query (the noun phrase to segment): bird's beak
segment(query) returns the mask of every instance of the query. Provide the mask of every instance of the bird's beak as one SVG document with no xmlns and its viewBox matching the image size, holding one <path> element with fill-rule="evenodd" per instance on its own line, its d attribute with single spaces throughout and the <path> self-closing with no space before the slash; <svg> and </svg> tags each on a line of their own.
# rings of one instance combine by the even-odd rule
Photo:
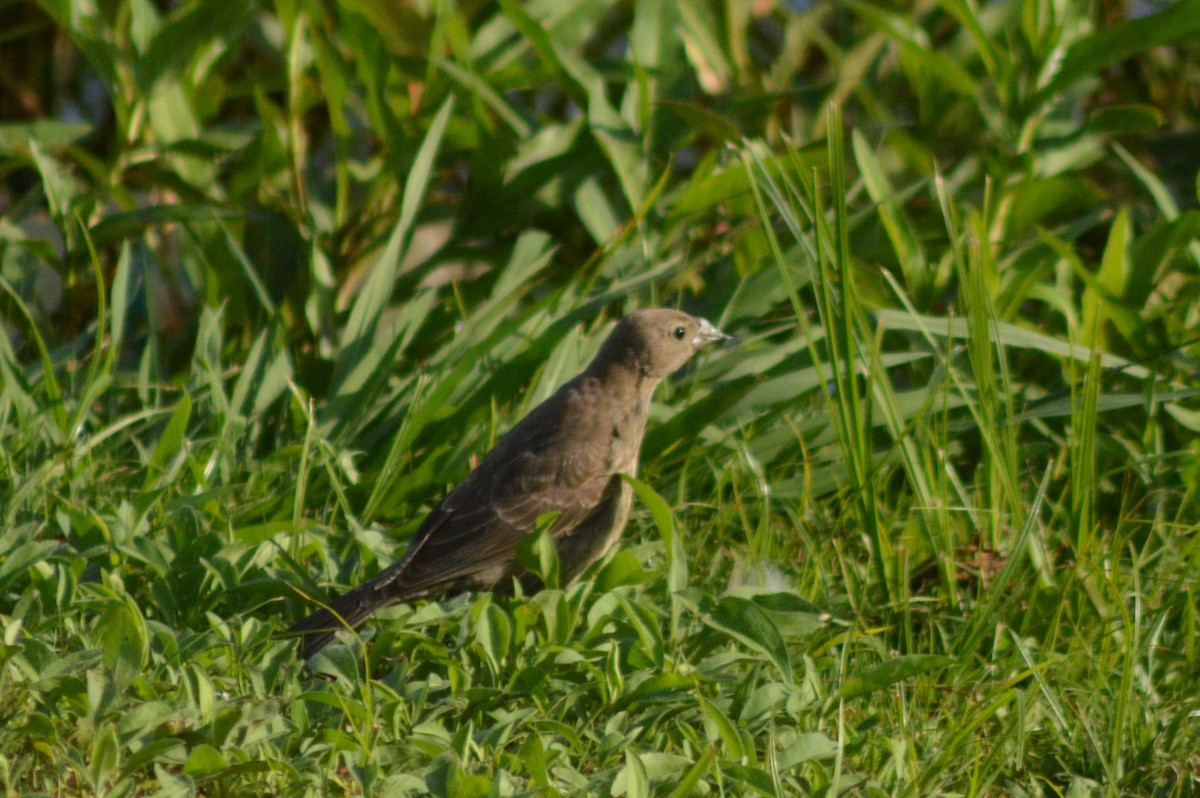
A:
<svg viewBox="0 0 1200 798">
<path fill-rule="evenodd" d="M 734 337 L 726 334 L 717 328 L 704 318 L 698 318 L 699 328 L 695 337 L 692 342 L 694 349 L 700 349 L 718 342 L 731 343 L 736 340 Z"/>
</svg>

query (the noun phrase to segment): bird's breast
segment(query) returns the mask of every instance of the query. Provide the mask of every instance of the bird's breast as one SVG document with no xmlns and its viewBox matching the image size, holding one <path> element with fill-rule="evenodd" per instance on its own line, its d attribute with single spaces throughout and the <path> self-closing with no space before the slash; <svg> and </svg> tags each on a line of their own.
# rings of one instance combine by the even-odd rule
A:
<svg viewBox="0 0 1200 798">
<path fill-rule="evenodd" d="M 601 500 L 587 519 L 571 534 L 557 541 L 562 575 L 565 582 L 573 580 L 591 564 L 604 555 L 620 537 L 628 517 L 632 500 L 632 491 L 627 483 L 618 476 L 612 476 Z"/>
</svg>

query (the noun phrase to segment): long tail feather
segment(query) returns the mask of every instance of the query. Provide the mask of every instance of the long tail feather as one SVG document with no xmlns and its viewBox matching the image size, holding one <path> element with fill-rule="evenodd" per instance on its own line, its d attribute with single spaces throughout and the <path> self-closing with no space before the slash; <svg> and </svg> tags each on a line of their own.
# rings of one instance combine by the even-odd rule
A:
<svg viewBox="0 0 1200 798">
<path fill-rule="evenodd" d="M 353 590 L 303 619 L 288 629 L 289 634 L 301 635 L 300 654 L 305 659 L 309 659 L 334 640 L 338 631 L 356 627 L 368 618 L 372 613 L 394 601 L 377 589 L 375 582 L 369 582 Z"/>
</svg>

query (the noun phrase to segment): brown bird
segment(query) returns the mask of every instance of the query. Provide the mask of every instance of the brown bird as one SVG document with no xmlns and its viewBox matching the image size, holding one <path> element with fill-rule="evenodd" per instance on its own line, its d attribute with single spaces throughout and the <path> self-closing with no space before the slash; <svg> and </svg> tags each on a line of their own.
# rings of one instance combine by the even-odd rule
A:
<svg viewBox="0 0 1200 798">
<path fill-rule="evenodd" d="M 531 593 L 541 582 L 517 563 L 516 549 L 545 513 L 558 513 L 547 532 L 556 545 L 563 584 L 575 578 L 614 544 L 625 525 L 631 502 L 631 489 L 617 474 L 635 475 L 652 394 L 662 379 L 685 364 L 699 349 L 730 338 L 707 321 L 673 309 L 650 309 L 632 313 L 617 324 L 587 368 L 532 411 L 503 436 L 467 478 L 452 490 L 422 523 L 401 559 L 375 577 L 293 626 L 291 632 L 303 635 L 300 654 L 308 659 L 332 641 L 338 629 L 356 626 L 377 610 L 402 600 L 474 590 L 506 589 L 516 579 Z"/>
</svg>

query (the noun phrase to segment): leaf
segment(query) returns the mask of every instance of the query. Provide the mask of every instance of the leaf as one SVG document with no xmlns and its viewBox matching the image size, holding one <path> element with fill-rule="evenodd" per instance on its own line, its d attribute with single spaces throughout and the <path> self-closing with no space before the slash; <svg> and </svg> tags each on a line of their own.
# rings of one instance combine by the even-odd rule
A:
<svg viewBox="0 0 1200 798">
<path fill-rule="evenodd" d="M 240 214 L 214 206 L 177 204 L 143 206 L 133 210 L 106 215 L 89 228 L 89 235 L 98 248 L 125 238 L 132 238 L 142 235 L 145 231 L 178 223 L 183 224 L 195 222 L 230 221 L 239 220 Z"/>
<path fill-rule="evenodd" d="M 143 57 L 137 62 L 141 91 L 147 92 L 155 87 L 158 81 L 182 70 L 198 51 L 217 42 L 225 42 L 234 37 L 235 30 L 246 22 L 254 12 L 254 4 L 244 3 L 233 4 L 221 13 L 215 15 L 204 3 L 185 3 L 178 6 L 167 16 L 151 39 Z"/>
<path fill-rule="evenodd" d="M 274 325 L 268 325 L 257 337 L 246 355 L 246 359 L 234 385 L 230 403 L 234 412 L 251 419 L 257 418 L 267 411 L 271 405 L 288 391 L 288 384 L 293 375 L 293 371 L 289 355 L 284 347 L 278 344 L 278 332 Z"/>
<path fill-rule="evenodd" d="M 785 638 L 801 638 L 810 636 L 825 626 L 827 622 L 826 616 L 819 609 L 792 593 L 780 592 L 764 592 L 762 588 L 736 588 L 729 591 L 729 595 L 750 599 L 770 617 Z"/>
<path fill-rule="evenodd" d="M 126 687 L 141 670 L 147 647 L 143 626 L 124 604 L 114 604 L 107 609 L 97 624 L 101 644 L 103 664 L 112 672 L 114 681 L 119 686 Z"/>
<path fill-rule="evenodd" d="M 1160 283 L 1160 278 L 1156 277 L 1164 267 L 1171 251 L 1181 247 L 1189 247 L 1194 257 L 1200 250 L 1200 211 L 1190 210 L 1180 214 L 1175 218 L 1159 219 L 1133 241 L 1130 250 L 1131 265 L 1125 300 L 1135 307 L 1142 309 Z"/>
<path fill-rule="evenodd" d="M 130 773 L 137 771 L 160 759 L 159 755 L 185 745 L 183 740 L 175 738 L 160 739 L 151 740 L 129 756 L 124 766 L 125 772 Z M 162 757 L 162 760 L 173 761 L 174 758 Z"/>
<path fill-rule="evenodd" d="M 0 274 L 0 289 L 7 293 L 28 325 L 30 334 L 37 348 L 42 367 L 43 382 L 50 418 L 54 423 L 52 429 L 58 441 L 64 438 L 69 431 L 69 420 L 65 410 L 62 389 L 55 373 L 54 361 L 44 339 L 39 330 L 33 315 L 20 295 L 4 277 Z M 6 340 L 5 345 L 5 361 L 9 360 L 10 346 Z"/>
<path fill-rule="evenodd" d="M 856 129 L 852 134 L 852 148 L 864 182 L 892 247 L 896 262 L 903 271 L 908 291 L 919 297 L 926 293 L 930 276 L 924 251 L 914 232 L 915 227 L 907 218 L 899 198 L 873 148 L 861 131 Z"/>
<path fill-rule="evenodd" d="M 1059 218 L 1077 212 L 1082 212 L 1094 205 L 1099 198 L 1094 189 L 1077 174 L 1028 178 L 1006 190 L 1012 210 L 1009 216 L 1005 235 L 1010 239 L 1018 239 L 1039 224 L 1046 225 Z"/>
<path fill-rule="evenodd" d="M 645 569 L 637 558 L 627 551 L 618 550 L 603 567 L 593 580 L 595 590 L 602 593 L 607 592 L 621 586 L 642 584 L 654 576 Z"/>
<path fill-rule="evenodd" d="M 60 544 L 54 541 L 35 539 L 36 528 L 32 523 L 7 529 L 0 533 L 0 544 L 3 548 L 0 552 L 0 589 L 7 589 L 9 583 L 24 573 L 30 567 L 45 560 Z"/>
<path fill-rule="evenodd" d="M 744 755 L 742 741 L 732 720 L 713 702 L 703 696 L 698 695 L 697 699 L 701 710 L 709 740 L 714 746 L 720 744 L 723 748 L 724 758 L 734 761 L 740 760 Z"/>
<path fill-rule="evenodd" d="M 650 608 L 639 602 L 629 600 L 624 596 L 618 594 L 617 598 L 624 611 L 627 619 L 637 632 L 642 650 L 650 661 L 654 663 L 655 667 L 661 669 L 664 661 L 663 641 L 658 623 L 659 619 Z"/>
<path fill-rule="evenodd" d="M 668 504 L 647 484 L 633 477 L 622 474 L 621 478 L 630 485 L 634 492 L 650 513 L 656 527 L 663 538 L 668 562 L 667 571 L 668 591 L 674 593 L 685 589 L 687 585 L 687 568 L 686 555 L 676 531 L 673 514 Z"/>
<path fill-rule="evenodd" d="M 691 129 L 700 132 L 720 143 L 737 142 L 741 137 L 741 132 L 733 122 L 698 103 L 678 100 L 658 100 L 656 106 L 675 115 Z"/>
<path fill-rule="evenodd" d="M 69 174 L 55 159 L 48 155 L 37 141 L 29 140 L 30 153 L 41 178 L 43 190 L 51 213 L 61 228 L 65 228 L 68 216 L 74 204 L 77 188 Z"/>
<path fill-rule="evenodd" d="M 517 544 L 516 557 L 519 564 L 542 581 L 544 588 L 551 589 L 559 589 L 561 581 L 558 552 L 550 531 L 553 524 L 557 517 L 558 513 L 547 513 L 539 516 L 534 532 L 527 535 Z"/>
<path fill-rule="evenodd" d="M 660 752 L 647 752 L 638 755 L 648 778 L 653 781 L 661 781 L 671 779 L 682 770 L 692 764 L 688 758 L 679 754 Z"/>
<path fill-rule="evenodd" d="M 788 684 L 793 683 L 793 674 L 790 656 L 783 638 L 775 624 L 767 614 L 751 600 L 731 596 L 727 596 L 720 601 L 713 611 L 704 617 L 704 622 L 710 627 L 720 631 L 751 649 L 765 656 L 777 669 Z"/>
<path fill-rule="evenodd" d="M 354 302 L 343 336 L 341 349 L 336 360 L 332 382 L 335 399 L 325 420 L 338 422 L 348 410 L 347 405 L 359 400 L 370 385 L 383 379 L 392 360 L 402 348 L 401 342 L 409 340 L 432 307 L 434 292 L 426 291 L 411 300 L 399 320 L 388 332 L 389 342 L 380 347 L 376 340 L 376 333 L 388 303 L 412 232 L 413 225 L 432 176 L 438 153 L 454 104 L 452 96 L 441 107 L 421 144 L 405 184 L 400 213 L 384 251 L 377 260 Z"/>
<path fill-rule="evenodd" d="M 903 655 L 886 661 L 863 674 L 852 676 L 844 680 L 839 691 L 839 697 L 844 700 L 851 700 L 883 689 L 897 683 L 922 674 L 946 668 L 954 664 L 954 659 L 945 656 L 926 654 Z"/>
<path fill-rule="evenodd" d="M 194 747 L 183 767 L 183 773 L 192 776 L 206 776 L 228 769 L 228 763 L 221 752 L 207 743 L 202 743 Z"/>
<path fill-rule="evenodd" d="M 475 633 L 476 639 L 494 668 L 498 671 L 508 655 L 513 634 L 511 621 L 504 611 L 489 601 L 484 607 L 480 618 L 476 621 Z"/>
<path fill-rule="evenodd" d="M 1166 411 L 1174 420 L 1185 428 L 1195 433 L 1200 433 L 1200 412 L 1186 408 L 1181 405 L 1173 403 L 1164 403 L 1163 407 Z"/>
<path fill-rule="evenodd" d="M 783 709 L 787 701 L 789 692 L 781 681 L 763 681 L 749 695 L 739 709 L 738 718 L 743 727 L 748 726 L 752 727 L 767 723 Z"/>
<path fill-rule="evenodd" d="M 577 102 L 581 102 L 585 99 L 586 91 L 575 74 L 566 68 L 552 38 L 540 22 L 530 14 L 526 5 L 513 0 L 500 0 L 500 8 L 509 21 L 530 43 L 543 63 L 555 72 L 555 76 L 561 83 L 561 87 Z"/>
<path fill-rule="evenodd" d="M 1035 102 L 1048 103 L 1057 95 L 1069 90 L 1080 79 L 1101 73 L 1107 67 L 1154 48 L 1200 35 L 1200 0 L 1182 0 L 1170 4 L 1163 12 L 1128 20 L 1080 39 L 1069 48 L 1056 74 L 1036 95 Z"/>
<path fill-rule="evenodd" d="M 1110 320 L 1127 339 L 1139 339 L 1145 324 L 1135 309 L 1123 302 L 1130 274 L 1130 241 L 1133 237 L 1128 209 L 1122 207 L 1113 222 L 1102 257 L 1099 271 L 1093 277 L 1090 273 L 1081 275 L 1087 285 L 1083 298 L 1083 309 L 1080 339 L 1085 346 L 1108 349 L 1106 332 L 1102 326 Z"/>
<path fill-rule="evenodd" d="M 548 759 L 540 734 L 534 732 L 529 734 L 520 749 L 520 762 L 536 787 L 549 787 Z"/>
<path fill-rule="evenodd" d="M 171 416 L 151 453 L 147 466 L 143 488 L 148 490 L 166 476 L 167 465 L 181 450 L 191 417 L 192 401 L 190 395 L 184 391 Z"/>
<path fill-rule="evenodd" d="M 714 22 L 707 6 L 701 4 L 683 3 L 678 6 L 682 21 L 678 33 L 683 42 L 686 56 L 693 66 L 696 77 L 704 91 L 710 94 L 722 94 L 727 90 L 733 78 L 734 69 L 727 58 L 721 44 L 722 34 L 718 31 L 722 26 Z"/>
<path fill-rule="evenodd" d="M 612 784 L 611 795 L 616 796 L 627 796 L 631 798 L 649 798 L 650 792 L 649 779 L 645 767 L 637 753 L 626 747 L 625 756 L 625 765 L 618 773 Z"/>
<path fill-rule="evenodd" d="M 127 311 L 131 295 L 131 268 L 132 254 L 128 244 L 122 244 L 112 279 L 110 301 L 109 347 L 111 352 L 110 357 L 119 356 L 124 335 Z"/>
<path fill-rule="evenodd" d="M 558 45 L 540 21 L 530 14 L 526 6 L 511 0 L 501 0 L 500 6 L 509 21 L 527 38 L 544 64 L 554 69 L 561 87 L 571 95 L 573 100 L 585 106 L 589 129 L 600 149 L 608 158 L 608 163 L 619 182 L 630 210 L 641 208 L 646 195 L 646 164 L 635 132 L 608 101 L 608 84 L 603 75 L 586 60 Z M 596 242 L 605 243 L 607 235 Z"/>
<path fill-rule="evenodd" d="M 1033 350 L 1064 359 L 1079 362 L 1088 362 L 1093 351 L 1063 339 L 1008 323 L 996 323 L 992 328 L 998 335 L 996 343 L 1005 347 Z M 898 310 L 879 310 L 874 315 L 877 321 L 891 330 L 917 331 L 940 337 L 944 336 L 954 339 L 969 339 L 971 334 L 965 319 L 918 315 Z M 1119 369 L 1132 376 L 1142 380 L 1152 375 L 1148 369 L 1122 357 L 1100 352 L 1101 364 L 1105 369 Z"/>
<path fill-rule="evenodd" d="M 704 397 L 688 406 L 654 429 L 645 436 L 642 450 L 644 458 L 653 459 L 679 451 L 686 451 L 690 444 L 697 443 L 697 433 L 710 423 L 717 419 L 745 398 L 760 383 L 761 375 L 750 375 L 722 383 Z"/>
<path fill-rule="evenodd" d="M 725 774 L 730 778 L 735 780 L 766 798 L 776 798 L 779 794 L 775 783 L 772 779 L 770 774 L 760 768 L 749 765 L 733 764 L 724 769 Z M 736 794 L 747 795 L 747 790 L 740 790 Z"/>
<path fill-rule="evenodd" d="M 787 770 L 809 761 L 817 760 L 830 759 L 836 756 L 839 749 L 838 743 L 821 732 L 808 732 L 799 735 L 792 743 L 788 744 L 780 754 L 778 761 L 779 770 Z"/>
<path fill-rule="evenodd" d="M 6 123 L 0 124 L 0 151 L 11 153 L 33 141 L 44 147 L 55 151 L 72 143 L 90 134 L 95 127 L 90 123 L 81 121 L 64 121 L 53 119 L 42 118 L 26 122 Z"/>
<path fill-rule="evenodd" d="M 290 532 L 295 528 L 294 522 L 289 519 L 237 527 L 234 531 L 235 538 L 246 546 L 256 547 L 270 540 L 278 535 Z"/>
<path fill-rule="evenodd" d="M 1162 112 L 1153 106 L 1137 104 L 1106 106 L 1092 110 L 1087 122 L 1087 127 L 1091 132 L 1113 135 L 1120 135 L 1149 132 L 1161 128 L 1165 121 Z"/>
<path fill-rule="evenodd" d="M 92 785 L 99 795 L 106 792 L 105 785 L 109 778 L 120 765 L 119 746 L 114 727 L 107 724 L 94 736 L 89 754 L 88 773 Z"/>
<path fill-rule="evenodd" d="M 688 771 L 667 797 L 670 798 L 684 798 L 696 794 L 700 794 L 697 788 L 701 778 L 713 767 L 716 757 L 715 748 L 708 748 Z"/>
</svg>

